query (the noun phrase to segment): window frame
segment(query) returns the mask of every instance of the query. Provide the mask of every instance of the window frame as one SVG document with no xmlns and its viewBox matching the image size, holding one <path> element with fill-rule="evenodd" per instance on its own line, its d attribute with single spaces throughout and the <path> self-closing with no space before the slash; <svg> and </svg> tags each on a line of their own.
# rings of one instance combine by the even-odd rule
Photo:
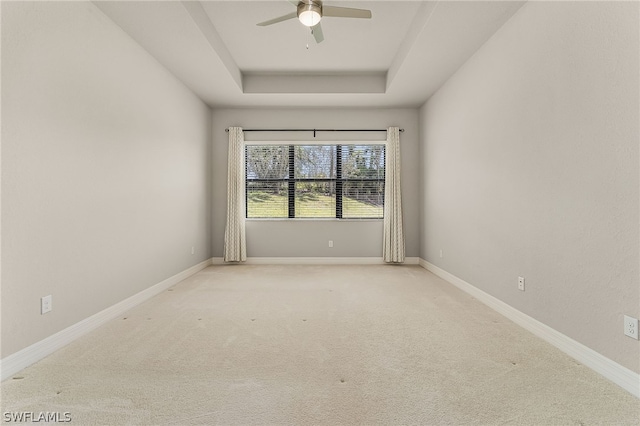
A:
<svg viewBox="0 0 640 426">
<path fill-rule="evenodd" d="M 382 196 L 383 204 L 382 215 L 378 217 L 350 217 L 346 218 L 337 216 L 342 216 L 342 187 L 345 182 L 382 182 L 386 188 L 387 154 L 387 140 L 381 140 L 311 141 L 302 141 L 298 140 L 292 141 L 272 140 L 274 141 L 245 141 L 243 152 L 244 177 L 245 185 L 244 191 L 245 203 L 245 220 L 318 220 L 323 221 L 332 220 L 347 221 L 351 220 L 360 221 L 380 221 L 384 219 L 384 208 L 385 198 L 384 189 Z M 295 182 L 336 182 L 336 211 L 334 217 L 295 217 Z M 341 157 L 342 153 L 340 148 L 345 145 L 354 145 L 358 146 L 379 145 L 384 146 L 384 172 L 381 179 L 348 179 L 338 178 L 342 171 Z M 287 182 L 288 215 L 280 217 L 248 217 L 248 183 L 251 181 L 274 182 Z M 288 146 L 289 164 L 289 176 L 282 179 L 248 179 L 247 156 L 247 146 L 268 146 Z M 295 146 L 336 146 L 336 178 L 295 178 Z"/>
</svg>

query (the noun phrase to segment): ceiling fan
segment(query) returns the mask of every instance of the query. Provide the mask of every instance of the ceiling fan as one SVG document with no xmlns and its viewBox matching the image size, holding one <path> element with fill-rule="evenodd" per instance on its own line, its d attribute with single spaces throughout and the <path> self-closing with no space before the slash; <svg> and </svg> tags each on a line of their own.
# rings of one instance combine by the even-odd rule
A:
<svg viewBox="0 0 640 426">
<path fill-rule="evenodd" d="M 259 26 L 266 26 L 292 19 L 297 17 L 303 25 L 310 27 L 313 35 L 317 43 L 323 42 L 324 38 L 320 22 L 323 17 L 363 18 L 370 19 L 372 15 L 370 10 L 343 7 L 325 6 L 321 0 L 288 0 L 297 8 L 296 12 L 292 12 L 288 14 L 256 24 Z"/>
</svg>

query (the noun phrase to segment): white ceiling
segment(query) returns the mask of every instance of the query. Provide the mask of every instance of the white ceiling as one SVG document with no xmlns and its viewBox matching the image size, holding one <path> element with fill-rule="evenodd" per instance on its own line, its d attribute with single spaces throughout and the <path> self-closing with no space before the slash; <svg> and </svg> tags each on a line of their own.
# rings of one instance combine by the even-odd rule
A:
<svg viewBox="0 0 640 426">
<path fill-rule="evenodd" d="M 307 28 L 294 19 L 261 28 L 255 24 L 296 10 L 288 0 L 268 1 L 236 1 L 94 1 L 100 9 L 204 101 L 212 107 L 286 106 L 291 107 L 377 107 L 418 106 L 428 99 L 474 52 L 522 6 L 522 1 L 324 1 L 327 5 L 371 9 L 372 20 L 324 17 L 322 24 L 325 40 L 317 45 Z"/>
<path fill-rule="evenodd" d="M 372 10 L 372 19 L 324 18 L 321 23 L 325 40 L 317 45 L 309 29 L 300 24 L 296 18 L 266 27 L 258 27 L 256 23 L 295 11 L 295 7 L 287 1 L 267 2 L 210 2 L 202 3 L 206 12 L 240 69 L 247 72 L 344 71 L 386 71 L 390 66 L 420 5 L 420 2 L 359 2 L 355 5 L 350 2 L 327 0 L 326 4 L 333 6 L 362 7 Z"/>
</svg>

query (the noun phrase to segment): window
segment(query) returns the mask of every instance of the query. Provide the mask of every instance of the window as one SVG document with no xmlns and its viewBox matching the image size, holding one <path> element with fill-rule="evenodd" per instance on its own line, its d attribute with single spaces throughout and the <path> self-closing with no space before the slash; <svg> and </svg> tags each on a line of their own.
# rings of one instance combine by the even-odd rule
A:
<svg viewBox="0 0 640 426">
<path fill-rule="evenodd" d="M 341 145 L 246 145 L 245 150 L 246 172 L 246 218 L 252 218 L 383 218 L 384 192 L 385 145 Z"/>
</svg>

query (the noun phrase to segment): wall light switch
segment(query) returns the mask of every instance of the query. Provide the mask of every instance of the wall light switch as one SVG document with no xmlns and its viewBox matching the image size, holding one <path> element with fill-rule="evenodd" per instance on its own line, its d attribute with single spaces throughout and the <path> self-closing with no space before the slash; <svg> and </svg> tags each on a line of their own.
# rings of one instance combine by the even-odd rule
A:
<svg viewBox="0 0 640 426">
<path fill-rule="evenodd" d="M 333 246 L 333 240 L 329 240 L 328 243 L 328 245 L 331 249 Z"/>
<path fill-rule="evenodd" d="M 525 291 L 525 281 L 524 277 L 518 277 L 518 289 L 522 291 Z"/>
</svg>

